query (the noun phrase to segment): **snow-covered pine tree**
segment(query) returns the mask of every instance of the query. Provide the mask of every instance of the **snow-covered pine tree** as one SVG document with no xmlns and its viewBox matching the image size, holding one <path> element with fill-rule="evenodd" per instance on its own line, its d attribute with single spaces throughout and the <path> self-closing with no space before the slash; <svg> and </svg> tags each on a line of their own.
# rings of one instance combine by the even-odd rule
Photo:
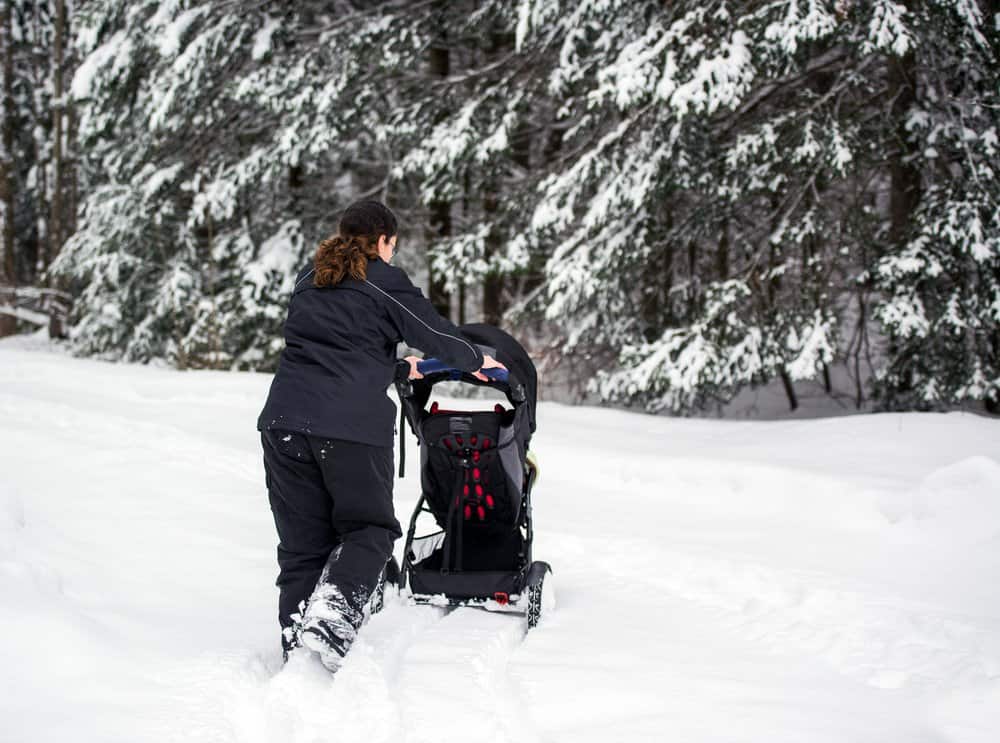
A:
<svg viewBox="0 0 1000 743">
<path fill-rule="evenodd" d="M 484 285 L 484 304 L 489 304 L 491 284 L 496 289 L 499 278 L 516 268 L 502 251 L 517 220 L 517 189 L 508 183 L 524 176 L 524 138 L 508 134 L 514 126 L 518 101 L 509 91 L 529 82 L 531 70 L 506 68 L 513 56 L 513 15 L 507 2 L 436 2 L 416 4 L 384 3 L 340 14 L 309 11 L 310 3 L 301 3 L 284 22 L 309 44 L 274 51 L 275 61 L 242 79 L 236 89 L 239 100 L 271 106 L 285 126 L 282 141 L 309 142 L 308 155 L 343 180 L 343 192 L 354 198 L 374 196 L 388 200 L 401 220 L 402 264 L 411 269 L 429 268 L 429 296 L 444 314 L 450 314 L 450 294 L 457 296 L 458 322 L 474 318 L 464 316 L 466 286 Z M 495 311 L 486 319 L 499 320 L 499 292 L 494 289 Z M 287 116 L 288 98 L 295 100 L 296 117 Z"/>
<path fill-rule="evenodd" d="M 238 12 L 231 5 L 145 2 L 96 1 L 78 10 L 75 42 L 83 61 L 72 82 L 72 93 L 81 108 L 80 139 L 85 156 L 81 175 L 83 198 L 80 226 L 52 268 L 53 273 L 72 283 L 79 291 L 71 337 L 76 351 L 134 360 L 164 357 L 180 362 L 204 356 L 204 363 L 215 363 L 208 339 L 199 336 L 209 316 L 216 332 L 225 324 L 212 307 L 219 272 L 211 270 L 240 251 L 250 264 L 257 244 L 236 215 L 246 215 L 247 204 L 238 202 L 239 178 L 225 172 L 232 160 L 233 116 L 218 69 L 235 69 L 249 60 L 259 18 Z"/>
<path fill-rule="evenodd" d="M 567 352 L 618 351 L 619 370 L 601 375 L 599 389 L 606 398 L 642 403 L 650 409 L 688 410 L 726 399 L 743 386 L 781 377 L 790 391 L 792 381 L 817 376 L 845 349 L 840 332 L 850 303 L 866 304 L 865 271 L 891 252 L 888 236 L 889 211 L 879 193 L 890 171 L 885 154 L 896 140 L 900 115 L 893 96 L 893 68 L 931 29 L 913 25 L 914 11 L 895 1 L 735 3 L 583 2 L 568 7 L 554 0 L 526 0 L 519 8 L 519 44 L 537 36 L 558 48 L 546 73 L 551 93 L 565 99 L 560 118 L 571 123 L 565 145 L 576 155 L 548 174 L 530 225 L 542 234 L 557 235 L 560 243 L 549 264 L 549 317 L 563 325 Z M 968 3 L 936 2 L 935 12 L 954 21 L 971 18 Z M 962 43 L 952 35 L 945 45 Z"/>
<path fill-rule="evenodd" d="M 188 2 L 172 3 L 99 0 L 80 10 L 76 43 L 85 58 L 73 82 L 73 94 L 82 103 L 81 138 L 86 151 L 81 224 L 53 269 L 79 289 L 73 340 L 77 351 L 140 360 L 162 357 L 179 364 L 248 367 L 272 365 L 279 349 L 283 309 L 295 274 L 356 184 L 346 182 L 342 162 L 352 143 L 342 135 L 352 113 L 337 87 L 345 61 L 326 28 L 335 29 L 338 15 L 315 11 L 325 3 L 282 6 L 276 15 L 237 3 Z M 317 68 L 317 48 L 326 43 L 326 69 Z"/>
<path fill-rule="evenodd" d="M 449 226 L 447 232 L 428 243 L 432 273 L 443 280 L 446 291 L 463 296 L 467 287 L 482 288 L 482 319 L 498 324 L 508 304 L 526 291 L 524 279 L 540 268 L 539 253 L 519 240 L 533 200 L 533 194 L 556 104 L 544 94 L 545 79 L 537 74 L 536 48 L 519 49 L 515 47 L 516 15 L 510 2 L 454 2 L 440 5 L 421 17 L 409 12 L 406 17 L 418 48 L 425 43 L 447 48 L 451 73 L 426 79 L 402 75 L 404 87 L 392 119 L 402 157 L 393 174 L 415 189 L 417 202 L 428 206 L 432 217 L 436 206 L 448 204 Z"/>
<path fill-rule="evenodd" d="M 908 89 L 896 149 L 905 156 L 907 170 L 893 177 L 909 186 L 912 193 L 898 196 L 910 212 L 894 236 L 894 250 L 882 257 L 873 268 L 873 280 L 886 294 L 876 311 L 888 335 L 888 353 L 877 379 L 881 405 L 894 409 L 945 408 L 968 401 L 984 401 L 995 410 L 1000 402 L 1000 182 L 997 171 L 1000 129 L 1000 10 L 994 2 L 989 16 L 983 5 L 967 0 L 942 0 L 932 3 L 911 3 L 905 20 L 908 32 L 900 46 L 898 64 Z"/>
<path fill-rule="evenodd" d="M 64 94 L 66 80 L 75 63 L 66 43 L 70 31 L 69 3 L 65 0 L 4 0 L 0 5 L 0 65 L 2 69 L 2 105 L 0 109 L 0 222 L 0 287 L 22 287 L 48 283 L 45 271 L 65 239 L 75 229 L 74 112 L 72 104 Z M 36 327 L 48 318 L 50 331 L 61 338 L 63 332 L 61 320 L 39 311 L 49 309 L 51 296 L 17 312 L 7 303 L 14 295 L 8 290 L 0 303 L 7 305 L 0 314 L 0 336 Z"/>
<path fill-rule="evenodd" d="M 51 89 L 46 83 L 48 78 L 48 47 L 53 33 L 50 3 L 31 3 L 20 0 L 4 0 L 4 37 L 3 144 L 5 165 L 4 224 L 4 259 L 6 280 L 15 285 L 34 282 L 36 268 L 45 251 L 47 240 L 47 171 L 45 166 L 50 148 L 49 137 Z"/>
<path fill-rule="evenodd" d="M 487 162 L 451 173 L 426 168 L 419 155 L 396 168 L 416 143 L 440 145 L 449 128 L 432 126 L 454 112 L 448 90 L 460 91 L 483 75 L 454 76 L 429 86 L 426 62 L 427 47 L 447 23 L 464 66 L 472 44 L 482 45 L 503 4 L 477 11 L 476 6 L 390 5 L 359 11 L 347 3 L 294 3 L 273 16 L 232 3 L 189 2 L 172 4 L 97 0 L 80 11 L 77 43 L 84 60 L 72 86 L 82 105 L 81 138 L 87 153 L 82 224 L 53 270 L 80 291 L 73 337 L 76 350 L 130 359 L 166 358 L 176 363 L 269 367 L 280 347 L 280 319 L 292 276 L 350 199 L 372 195 L 390 199 L 410 225 L 426 223 L 427 205 L 453 198 L 429 185 L 456 176 L 450 188 L 466 192 L 491 178 Z M 469 229 L 459 224 L 463 239 L 484 242 L 481 218 Z M 465 38 L 457 31 L 479 12 L 484 22 Z M 481 126 L 495 133 L 498 123 L 480 115 Z M 484 153 L 506 147 L 495 137 Z M 422 242 L 410 226 L 409 243 Z M 434 247 L 449 255 L 451 244 Z"/>
<path fill-rule="evenodd" d="M 495 321 L 511 298 L 527 295 L 561 331 L 564 351 L 606 370 L 598 387 L 606 398 L 684 412 L 727 398 L 746 385 L 824 376 L 831 361 L 852 357 L 861 400 L 861 359 L 886 359 L 877 391 L 890 406 L 989 398 L 996 380 L 995 188 L 988 162 L 994 148 L 995 28 L 970 0 L 717 2 L 524 2 L 372 4 L 302 2 L 267 11 L 234 3 L 94 1 L 82 8 L 76 48 L 86 57 L 72 88 L 83 105 L 82 139 L 87 149 L 82 226 L 54 269 L 81 290 L 74 344 L 81 351 L 127 357 L 267 368 L 273 362 L 289 279 L 349 199 L 372 194 L 391 201 L 403 219 L 405 264 L 414 269 L 429 224 L 433 297 L 481 286 L 485 315 Z M 889 342 L 881 354 L 866 345 L 875 303 Z"/>
<path fill-rule="evenodd" d="M 15 111 L 12 92 L 13 61 L 12 20 L 11 3 L 4 0 L 0 5 L 0 289 L 13 285 L 16 277 L 15 260 L 15 236 L 14 221 L 15 207 L 14 188 L 15 180 L 13 152 Z M 15 333 L 17 325 L 15 316 L 0 312 L 0 338 Z"/>
</svg>

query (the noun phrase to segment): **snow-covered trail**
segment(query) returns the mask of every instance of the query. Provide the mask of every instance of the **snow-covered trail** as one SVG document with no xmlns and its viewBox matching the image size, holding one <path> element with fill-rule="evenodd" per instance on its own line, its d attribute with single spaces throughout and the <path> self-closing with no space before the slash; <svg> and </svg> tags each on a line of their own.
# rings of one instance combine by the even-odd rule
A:
<svg viewBox="0 0 1000 743">
<path fill-rule="evenodd" d="M 542 403 L 534 447 L 543 466 L 535 497 L 536 555 L 554 566 L 560 608 L 528 636 L 516 616 L 392 603 L 366 625 L 343 670 L 332 680 L 317 662 L 299 656 L 281 670 L 275 625 L 274 538 L 254 423 L 270 379 L 267 375 L 189 372 L 72 359 L 16 338 L 0 346 L 0 741 L 283 741 L 729 741 L 993 743 L 1000 732 L 1000 423 L 968 415 L 888 415 L 766 423 L 666 419 L 608 410 Z M 405 522 L 417 495 L 416 456 L 409 457 L 407 478 L 397 482 L 397 515 Z"/>
</svg>

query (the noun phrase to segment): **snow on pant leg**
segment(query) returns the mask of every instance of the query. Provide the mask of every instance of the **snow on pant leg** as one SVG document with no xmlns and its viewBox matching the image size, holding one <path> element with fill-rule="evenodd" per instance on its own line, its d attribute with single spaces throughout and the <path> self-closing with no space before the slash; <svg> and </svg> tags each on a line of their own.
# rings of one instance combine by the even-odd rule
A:
<svg viewBox="0 0 1000 743">
<path fill-rule="evenodd" d="M 341 542 L 332 552 L 324 568 L 310 604 L 309 616 L 321 616 L 332 621 L 337 629 L 337 634 L 349 645 L 362 621 L 364 607 L 376 585 L 380 573 L 391 556 L 394 542 L 402 533 L 394 512 L 392 499 L 393 479 L 393 452 L 391 447 L 382 447 L 338 439 L 314 442 L 314 450 L 332 499 L 332 522 Z"/>
<path fill-rule="evenodd" d="M 279 539 L 277 554 L 279 573 L 276 583 L 280 589 L 279 606 L 279 623 L 283 629 L 292 625 L 291 615 L 298 611 L 299 604 L 310 596 L 337 541 L 331 518 L 331 501 L 320 467 L 314 457 L 307 435 L 288 431 L 266 430 L 261 432 L 265 473 L 269 499 Z"/>
</svg>

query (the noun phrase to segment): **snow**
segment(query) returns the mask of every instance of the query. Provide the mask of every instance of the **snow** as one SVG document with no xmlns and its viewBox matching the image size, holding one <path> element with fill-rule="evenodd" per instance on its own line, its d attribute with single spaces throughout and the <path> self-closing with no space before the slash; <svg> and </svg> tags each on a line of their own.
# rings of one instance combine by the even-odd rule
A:
<svg viewBox="0 0 1000 743">
<path fill-rule="evenodd" d="M 742 30 L 733 31 L 730 39 L 720 45 L 720 55 L 713 57 L 707 56 L 699 61 L 690 80 L 670 90 L 669 103 L 679 116 L 694 112 L 714 113 L 719 107 L 733 105 L 739 101 L 749 88 L 754 76 L 749 38 Z"/>
<path fill-rule="evenodd" d="M 294 219 L 290 219 L 283 222 L 274 233 L 262 243 L 256 260 L 246 266 L 246 279 L 245 290 L 267 286 L 268 274 L 273 272 L 282 277 L 282 296 L 287 295 L 293 290 L 300 260 L 302 239 L 300 222 Z"/>
<path fill-rule="evenodd" d="M 11 316 L 29 323 L 40 325 L 48 325 L 50 318 L 47 314 L 35 311 L 25 307 L 15 307 L 8 305 L 0 305 L 0 316 Z"/>
<path fill-rule="evenodd" d="M 112 79 L 121 73 L 127 66 L 134 47 L 133 43 L 128 39 L 125 31 L 117 31 L 109 40 L 87 55 L 76 71 L 70 86 L 73 97 L 77 99 L 83 99 L 91 96 L 94 90 L 95 79 L 102 74 L 108 74 Z M 110 73 L 103 72 L 110 65 L 111 69 Z"/>
<path fill-rule="evenodd" d="M 272 17 L 268 17 L 263 27 L 257 31 L 254 37 L 254 42 L 251 54 L 253 60 L 258 61 L 262 59 L 271 51 L 272 45 L 272 37 L 274 33 L 280 26 L 280 20 Z"/>
<path fill-rule="evenodd" d="M 183 11 L 175 18 L 164 26 L 160 31 L 162 35 L 157 38 L 156 44 L 161 55 L 167 58 L 175 57 L 179 52 L 182 46 L 182 39 L 192 25 L 196 21 L 207 12 L 208 7 L 197 7 Z M 157 19 L 155 17 L 152 22 L 156 23 Z M 162 21 L 166 19 L 158 19 Z"/>
<path fill-rule="evenodd" d="M 698 741 L 981 743 L 996 741 L 1000 720 L 1000 435 L 996 420 L 965 414 L 886 414 L 797 421 L 743 422 L 655 417 L 614 410 L 541 403 L 534 446 L 542 467 L 535 495 L 536 557 L 552 563 L 560 605 L 527 636 L 517 615 L 391 602 L 360 631 L 358 641 L 334 679 L 312 657 L 296 656 L 282 669 L 278 641 L 273 533 L 254 422 L 271 378 L 263 374 L 173 370 L 71 358 L 37 337 L 0 340 L 0 739 L 14 741 L 283 741 Z M 412 439 L 407 477 L 397 483 L 397 515 L 407 519 L 419 487 Z"/>
<path fill-rule="evenodd" d="M 875 0 L 869 31 L 869 41 L 875 48 L 882 49 L 891 48 L 892 52 L 898 56 L 903 56 L 914 44 L 914 40 L 906 26 L 903 19 L 908 11 L 904 6 L 891 0 Z"/>
<path fill-rule="evenodd" d="M 806 0 L 804 9 L 799 8 L 798 2 L 794 0 L 788 3 L 788 11 L 783 19 L 771 23 L 764 29 L 764 37 L 769 41 L 776 44 L 789 55 L 795 55 L 801 41 L 809 41 L 823 38 L 830 35 L 836 31 L 838 24 L 834 14 L 828 11 L 824 3 L 813 0 Z"/>
</svg>

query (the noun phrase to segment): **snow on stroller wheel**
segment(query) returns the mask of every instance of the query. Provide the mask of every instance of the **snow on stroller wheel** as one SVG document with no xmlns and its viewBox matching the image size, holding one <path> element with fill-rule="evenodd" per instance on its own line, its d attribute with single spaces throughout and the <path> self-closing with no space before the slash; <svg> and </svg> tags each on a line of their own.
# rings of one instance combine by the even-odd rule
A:
<svg viewBox="0 0 1000 743">
<path fill-rule="evenodd" d="M 537 626 L 543 615 L 548 616 L 555 609 L 555 591 L 553 583 L 551 567 L 545 562 L 538 561 L 531 564 L 525 583 L 528 596 L 528 604 L 526 614 L 526 623 L 529 630 Z"/>
</svg>

